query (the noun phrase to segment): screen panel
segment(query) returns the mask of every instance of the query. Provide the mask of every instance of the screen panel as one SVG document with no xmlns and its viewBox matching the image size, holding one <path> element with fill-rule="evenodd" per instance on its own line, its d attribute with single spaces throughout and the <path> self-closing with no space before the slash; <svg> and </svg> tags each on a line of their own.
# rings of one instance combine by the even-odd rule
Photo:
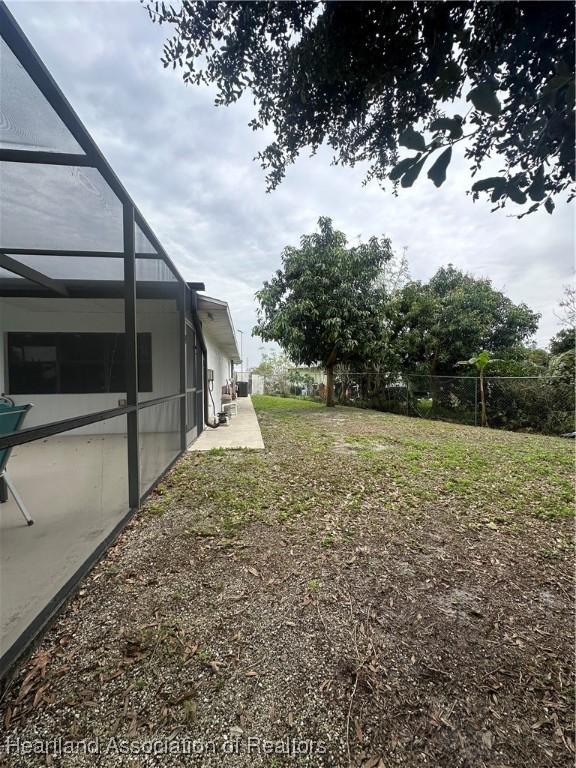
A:
<svg viewBox="0 0 576 768">
<path fill-rule="evenodd" d="M 6 651 L 50 600 L 129 511 L 126 417 L 121 416 L 82 428 L 12 448 L 5 470 L 34 524 L 28 525 L 13 496 L 9 493 L 6 503 L 0 503 L 0 653 Z"/>
<path fill-rule="evenodd" d="M 8 390 L 11 395 L 40 394 L 52 395 L 122 393 L 126 391 L 125 333 L 75 332 L 37 332 L 33 333 L 9 332 L 6 337 L 8 376 Z M 138 361 L 138 384 L 140 391 L 152 391 L 152 350 L 150 333 L 139 333 L 137 337 Z"/>
<path fill-rule="evenodd" d="M 179 281 L 167 263 L 161 259 L 136 258 L 136 277 L 137 281 L 147 282 L 148 281 L 162 283 L 171 283 L 173 288 Z"/>
<path fill-rule="evenodd" d="M 139 390 L 139 400 L 144 401 L 177 394 L 180 390 L 180 352 L 179 335 L 180 331 L 179 314 L 176 301 L 172 299 L 162 298 L 138 298 L 136 303 L 137 319 L 137 329 L 139 334 L 148 334 L 151 338 L 151 346 L 152 390 Z"/>
<path fill-rule="evenodd" d="M 53 279 L 65 281 L 69 280 L 124 281 L 124 256 L 110 257 L 72 255 L 66 256 L 27 254 L 18 254 L 10 257 L 14 260 L 32 268 Z M 160 282 L 176 284 L 178 280 L 167 264 L 162 259 L 146 258 L 136 258 L 136 280 L 144 282 Z M 0 268 L 0 279 L 23 279 L 14 273 Z"/>
<path fill-rule="evenodd" d="M 21 281 L 22 283 L 25 279 L 18 275 L 10 271 L 0 268 L 0 280 L 8 280 L 13 279 Z M 24 281 L 28 283 L 30 281 Z"/>
<path fill-rule="evenodd" d="M 0 390 L 11 396 L 18 405 L 33 405 L 25 419 L 24 428 L 37 426 L 65 419 L 120 407 L 126 402 L 126 387 L 122 372 L 125 322 L 124 315 L 124 301 L 120 299 L 91 299 L 32 297 L 1 297 L 0 302 Z"/>
<path fill-rule="evenodd" d="M 136 253 L 148 253 L 153 254 L 157 253 L 155 248 L 146 236 L 138 224 L 136 222 L 135 227 L 135 249 Z"/>
<path fill-rule="evenodd" d="M 10 257 L 16 261 L 35 270 L 52 279 L 66 281 L 71 280 L 123 281 L 123 257 L 66 256 L 20 254 Z M 0 269 L 0 279 L 18 278 L 17 274 Z"/>
<path fill-rule="evenodd" d="M 122 205 L 107 183 L 96 169 L 72 166 L 0 162 L 0 183 L 2 203 L 0 207 L 0 248 L 7 248 L 119 252 L 123 250 Z"/>
<path fill-rule="evenodd" d="M 136 325 L 138 333 L 150 333 L 152 337 L 152 356 L 153 388 L 151 392 L 139 392 L 139 402 L 180 393 L 180 314 L 178 296 L 181 284 L 165 261 L 159 258 L 136 258 Z"/>
<path fill-rule="evenodd" d="M 162 404 L 148 407 L 139 410 L 139 446 L 140 468 L 140 484 L 141 494 L 145 493 L 174 459 L 178 456 L 181 450 L 180 439 L 180 399 L 175 399 Z"/>
<path fill-rule="evenodd" d="M 84 154 L 82 149 L 3 39 L 0 36 L 0 147 L 4 148 L 34 151 L 47 151 L 77 154 Z"/>
</svg>

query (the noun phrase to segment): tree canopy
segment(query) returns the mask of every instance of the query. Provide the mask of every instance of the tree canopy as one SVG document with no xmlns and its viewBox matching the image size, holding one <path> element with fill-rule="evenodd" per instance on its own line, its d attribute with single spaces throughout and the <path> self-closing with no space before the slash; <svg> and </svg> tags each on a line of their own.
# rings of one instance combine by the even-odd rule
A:
<svg viewBox="0 0 576 768">
<path fill-rule="evenodd" d="M 459 361 L 480 350 L 496 353 L 517 347 L 537 330 L 539 315 L 524 304 L 515 305 L 508 297 L 493 288 L 489 279 L 477 279 L 449 265 L 439 269 L 429 282 L 412 281 L 399 291 L 387 307 L 389 342 L 397 357 L 402 370 L 433 374 L 460 374 L 456 368 Z"/>
<path fill-rule="evenodd" d="M 558 355 L 569 351 L 573 351 L 576 347 L 576 330 L 573 326 L 572 328 L 563 328 L 550 340 L 550 353 L 553 355 Z"/>
<path fill-rule="evenodd" d="M 380 356 L 383 342 L 382 326 L 385 291 L 378 283 L 383 265 L 393 257 L 389 239 L 373 237 L 367 242 L 349 248 L 344 233 L 334 229 L 330 218 L 321 217 L 318 222 L 319 232 L 302 236 L 299 248 L 287 246 L 282 253 L 282 267 L 256 294 L 259 305 L 258 321 L 252 332 L 263 340 L 278 342 L 295 364 L 321 365 L 328 371 L 327 404 L 332 405 L 332 377 L 335 364 L 351 361 L 366 365 Z"/>
<path fill-rule="evenodd" d="M 522 206 L 521 216 L 543 205 L 551 214 L 556 196 L 567 188 L 574 195 L 574 10 L 572 2 L 358 2 L 193 2 L 185 0 L 176 8 L 151 0 L 143 0 L 153 21 L 170 25 L 172 36 L 164 43 L 163 65 L 182 68 L 185 83 L 213 83 L 217 89 L 216 104 L 230 104 L 250 90 L 256 107 L 252 129 L 272 128 L 276 138 L 258 154 L 271 190 L 281 182 L 287 168 L 306 147 L 316 151 L 323 143 L 333 148 L 335 162 L 352 166 L 359 162 L 368 163 L 367 179 L 390 180 L 398 187 L 411 187 L 426 165 L 428 177 L 436 187 L 443 183 L 454 152 L 463 152 L 474 177 L 492 155 L 502 161 L 500 172 L 473 181 L 471 193 L 487 195 L 498 208 L 510 201 Z M 400 160 L 401 148 L 415 152 Z"/>
<path fill-rule="evenodd" d="M 261 359 L 258 365 L 252 369 L 252 373 L 266 377 L 270 377 L 282 373 L 292 366 L 290 359 L 285 353 L 274 351 L 267 351 L 261 347 Z"/>
</svg>

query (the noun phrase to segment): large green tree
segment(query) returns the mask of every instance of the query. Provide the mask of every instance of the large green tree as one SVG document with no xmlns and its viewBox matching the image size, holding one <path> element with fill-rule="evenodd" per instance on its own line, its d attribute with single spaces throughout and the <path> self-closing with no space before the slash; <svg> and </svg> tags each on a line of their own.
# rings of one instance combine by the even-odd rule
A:
<svg viewBox="0 0 576 768">
<path fill-rule="evenodd" d="M 495 354 L 513 350 L 537 330 L 539 315 L 524 304 L 515 305 L 508 297 L 493 288 L 490 280 L 476 278 L 449 265 L 439 269 L 428 283 L 412 281 L 399 291 L 387 306 L 389 342 L 395 350 L 403 370 L 438 375 L 462 375 L 457 366 L 459 361 L 482 349 Z"/>
<path fill-rule="evenodd" d="M 258 321 L 252 332 L 265 341 L 275 341 L 285 350 L 295 364 L 324 366 L 327 376 L 326 405 L 334 406 L 334 368 L 338 363 L 353 362 L 365 366 L 380 357 L 382 349 L 382 326 L 385 292 L 379 283 L 383 265 L 393 257 L 389 239 L 372 237 L 368 242 L 349 248 L 345 234 L 334 229 L 330 218 L 321 217 L 318 223 L 319 231 L 301 237 L 300 247 L 286 247 L 282 254 L 282 266 L 256 295 L 259 304 Z"/>
<path fill-rule="evenodd" d="M 183 0 L 175 7 L 149 0 L 143 0 L 153 20 L 169 26 L 171 34 L 164 47 L 163 64 L 182 68 L 185 83 L 213 83 L 217 89 L 216 104 L 230 104 L 250 90 L 257 110 L 251 125 L 254 129 L 272 128 L 276 138 L 258 155 L 273 189 L 302 150 L 326 144 L 333 149 L 336 162 L 351 165 L 362 161 L 368 164 L 368 178 L 390 179 L 404 188 L 412 185 L 425 166 L 434 185 L 442 185 L 454 150 L 465 155 L 475 176 L 489 157 L 500 157 L 501 171 L 471 184 L 473 195 L 486 194 L 498 208 L 510 201 L 523 206 L 521 216 L 543 205 L 552 213 L 555 196 L 569 187 L 574 193 L 574 6 L 572 1 L 486 2 L 298 2 L 194 2 Z M 416 152 L 399 162 L 400 148 Z"/>
<path fill-rule="evenodd" d="M 572 328 L 562 328 L 550 341 L 550 353 L 553 355 L 559 355 L 569 351 L 573 351 L 576 347 L 576 330 L 573 326 Z"/>
</svg>

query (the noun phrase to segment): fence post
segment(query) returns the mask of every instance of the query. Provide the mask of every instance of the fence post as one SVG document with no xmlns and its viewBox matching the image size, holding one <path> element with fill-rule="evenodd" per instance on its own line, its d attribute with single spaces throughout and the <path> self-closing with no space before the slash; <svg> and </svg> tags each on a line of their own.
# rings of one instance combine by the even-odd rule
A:
<svg viewBox="0 0 576 768">
<path fill-rule="evenodd" d="M 474 407 L 475 426 L 478 426 L 478 379 L 476 376 L 474 379 L 475 386 Z"/>
<path fill-rule="evenodd" d="M 405 378 L 404 376 L 404 381 L 406 393 L 406 415 L 409 416 L 409 399 L 408 380 L 408 376 L 406 376 Z"/>
</svg>

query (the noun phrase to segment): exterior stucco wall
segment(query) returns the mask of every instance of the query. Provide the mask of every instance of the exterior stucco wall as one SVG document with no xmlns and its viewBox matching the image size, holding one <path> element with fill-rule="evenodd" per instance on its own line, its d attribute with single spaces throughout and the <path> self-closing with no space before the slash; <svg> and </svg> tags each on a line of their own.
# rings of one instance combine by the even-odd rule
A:
<svg viewBox="0 0 576 768">
<path fill-rule="evenodd" d="M 214 379 L 211 393 L 212 397 L 208 396 L 208 418 L 214 419 L 214 410 L 217 414 L 221 409 L 221 398 L 222 388 L 226 383 L 232 379 L 232 367 L 230 359 L 220 350 L 215 341 L 211 336 L 209 328 L 204 324 L 202 329 L 207 353 L 207 368 L 213 370 L 214 374 Z"/>
</svg>

